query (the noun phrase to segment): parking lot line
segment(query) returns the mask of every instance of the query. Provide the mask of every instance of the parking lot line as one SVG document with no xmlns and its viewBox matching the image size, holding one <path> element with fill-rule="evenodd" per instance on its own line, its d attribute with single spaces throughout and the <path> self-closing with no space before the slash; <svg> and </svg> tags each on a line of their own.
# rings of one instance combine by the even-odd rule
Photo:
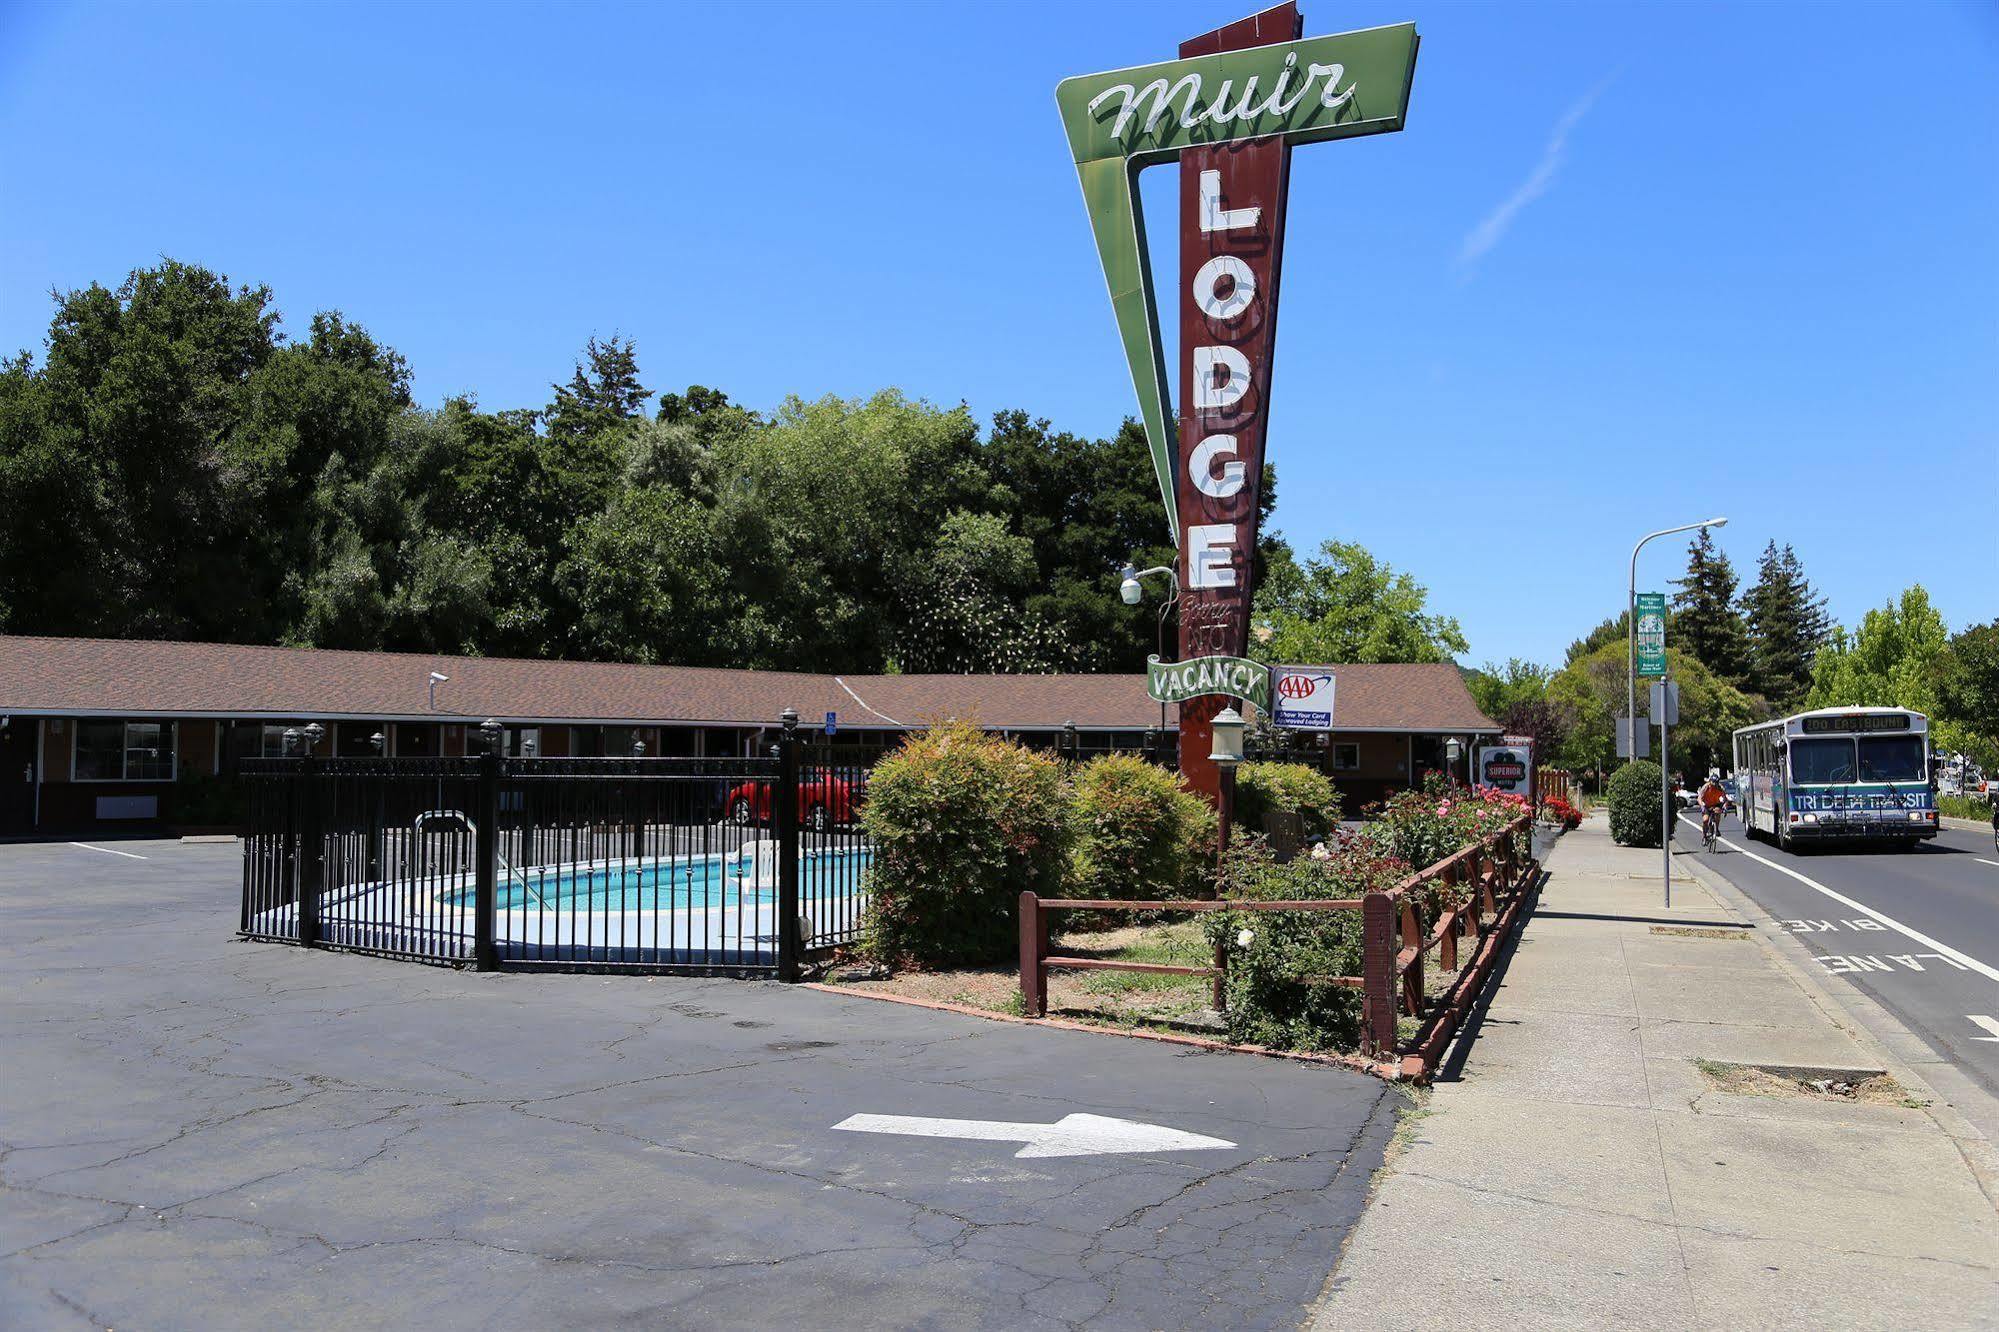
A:
<svg viewBox="0 0 1999 1332">
<path fill-rule="evenodd" d="M 70 842 L 70 846 L 128 858 L 144 860 L 149 858 L 144 856 L 79 842 Z"/>
</svg>

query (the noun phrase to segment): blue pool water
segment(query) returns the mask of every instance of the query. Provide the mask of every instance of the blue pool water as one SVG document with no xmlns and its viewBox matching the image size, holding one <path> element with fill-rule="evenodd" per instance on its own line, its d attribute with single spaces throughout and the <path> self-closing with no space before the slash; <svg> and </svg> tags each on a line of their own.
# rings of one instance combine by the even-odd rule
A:
<svg viewBox="0 0 1999 1332">
<path fill-rule="evenodd" d="M 751 906 L 775 901 L 776 884 L 750 884 L 748 862 L 739 858 L 710 857 L 649 861 L 636 864 L 587 867 L 528 868 L 502 872 L 497 906 L 501 910 L 541 907 L 579 912 L 647 912 Z M 866 847 L 846 850 L 814 852 L 800 856 L 800 899 L 813 900 L 857 895 L 872 852 Z M 472 906 L 472 893 L 468 890 L 457 895 L 457 905 Z"/>
</svg>

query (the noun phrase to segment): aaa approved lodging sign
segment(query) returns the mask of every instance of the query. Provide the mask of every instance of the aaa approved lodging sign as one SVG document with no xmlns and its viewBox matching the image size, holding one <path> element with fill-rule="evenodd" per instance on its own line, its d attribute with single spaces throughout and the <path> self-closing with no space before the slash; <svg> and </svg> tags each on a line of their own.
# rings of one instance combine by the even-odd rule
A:
<svg viewBox="0 0 1999 1332">
<path fill-rule="evenodd" d="M 1293 666 L 1271 667 L 1272 725 L 1280 728 L 1302 730 L 1332 730 L 1335 705 L 1336 680 L 1333 668 L 1328 666 Z"/>
</svg>

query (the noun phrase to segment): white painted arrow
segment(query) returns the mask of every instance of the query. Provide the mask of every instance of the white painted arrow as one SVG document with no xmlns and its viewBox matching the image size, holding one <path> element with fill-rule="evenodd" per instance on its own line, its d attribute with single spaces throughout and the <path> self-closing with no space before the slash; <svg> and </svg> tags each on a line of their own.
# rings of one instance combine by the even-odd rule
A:
<svg viewBox="0 0 1999 1332">
<path fill-rule="evenodd" d="M 868 1114 L 856 1114 L 831 1127 L 844 1131 L 1026 1143 L 1015 1158 L 1056 1157 L 1234 1148 L 1233 1142 L 1156 1125 L 1075 1112 L 1052 1124 Z"/>
<path fill-rule="evenodd" d="M 1990 1034 L 1968 1038 L 1975 1041 L 1982 1041 L 1999 1042 L 1999 1021 L 1988 1015 L 1967 1015 L 1969 1020 Z"/>
</svg>

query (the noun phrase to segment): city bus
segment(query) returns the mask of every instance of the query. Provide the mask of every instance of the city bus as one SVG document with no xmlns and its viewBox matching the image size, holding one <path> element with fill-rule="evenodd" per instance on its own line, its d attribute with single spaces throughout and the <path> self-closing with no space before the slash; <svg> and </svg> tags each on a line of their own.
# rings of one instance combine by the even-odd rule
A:
<svg viewBox="0 0 1999 1332">
<path fill-rule="evenodd" d="M 1787 847 L 1797 842 L 1853 838 L 1881 839 L 1905 848 L 1937 835 L 1939 824 L 1929 750 L 1928 717 L 1912 710 L 1879 706 L 1818 709 L 1735 731 L 1734 752 L 1742 819 L 1750 837 L 1763 836 Z"/>
</svg>

